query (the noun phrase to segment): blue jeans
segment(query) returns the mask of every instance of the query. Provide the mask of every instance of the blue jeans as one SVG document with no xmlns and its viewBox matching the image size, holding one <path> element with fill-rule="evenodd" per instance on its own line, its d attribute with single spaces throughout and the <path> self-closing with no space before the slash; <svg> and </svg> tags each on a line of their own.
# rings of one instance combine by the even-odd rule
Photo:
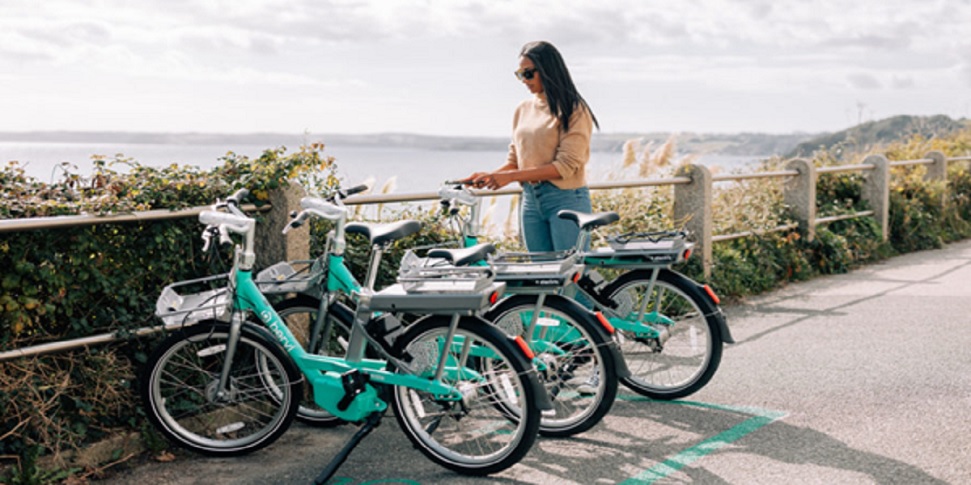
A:
<svg viewBox="0 0 971 485">
<path fill-rule="evenodd" d="M 528 251 L 534 252 L 558 251 L 571 249 L 576 245 L 580 229 L 575 222 L 558 218 L 557 214 L 560 210 L 569 209 L 588 213 L 592 211 L 589 191 L 587 187 L 575 189 L 561 189 L 549 182 L 541 182 L 537 184 L 523 184 L 523 198 L 521 222 L 521 231 Z"/>
</svg>

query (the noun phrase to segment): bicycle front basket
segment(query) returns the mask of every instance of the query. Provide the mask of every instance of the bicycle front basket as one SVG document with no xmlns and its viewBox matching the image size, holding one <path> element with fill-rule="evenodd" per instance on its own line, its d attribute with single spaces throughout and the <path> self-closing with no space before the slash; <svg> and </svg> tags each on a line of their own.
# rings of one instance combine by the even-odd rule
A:
<svg viewBox="0 0 971 485">
<path fill-rule="evenodd" d="M 229 275 L 223 274 L 210 277 L 174 283 L 165 287 L 156 302 L 156 314 L 166 326 L 179 325 L 189 325 L 203 320 L 214 319 L 226 321 L 230 313 L 231 299 L 227 286 L 218 287 L 193 293 L 180 294 L 179 290 L 191 288 L 211 287 L 222 280 L 223 286 Z"/>
</svg>

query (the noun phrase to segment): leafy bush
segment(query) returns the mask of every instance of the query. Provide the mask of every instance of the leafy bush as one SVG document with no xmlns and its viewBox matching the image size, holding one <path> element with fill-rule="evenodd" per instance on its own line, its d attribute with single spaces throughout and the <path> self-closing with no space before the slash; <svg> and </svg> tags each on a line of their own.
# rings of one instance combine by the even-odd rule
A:
<svg viewBox="0 0 971 485">
<path fill-rule="evenodd" d="M 218 261 L 204 258 L 199 223 L 191 217 L 151 222 L 131 222 L 0 233 L 0 267 L 6 268 L 0 280 L 0 350 L 109 332 L 125 331 L 153 324 L 154 303 L 162 287 L 170 282 L 210 275 Z M 268 192 L 297 178 L 322 190 L 337 183 L 333 159 L 323 155 L 323 145 L 315 144 L 288 155 L 283 148 L 267 150 L 255 160 L 230 153 L 211 172 L 175 165 L 160 168 L 143 166 L 128 158 L 96 159 L 94 174 L 85 179 L 66 168 L 60 181 L 47 185 L 24 175 L 24 168 L 14 163 L 0 171 L 0 213 L 5 219 L 61 215 L 118 213 L 208 205 L 242 187 L 249 188 L 258 204 L 268 199 Z M 0 429 L 12 431 L 0 434 L 0 456 L 18 456 L 21 463 L 16 476 L 28 477 L 35 472 L 28 467 L 38 455 L 54 455 L 105 436 L 120 428 L 138 430 L 140 423 L 130 386 L 136 375 L 134 368 L 150 342 L 136 340 L 120 345 L 0 363 Z"/>
</svg>

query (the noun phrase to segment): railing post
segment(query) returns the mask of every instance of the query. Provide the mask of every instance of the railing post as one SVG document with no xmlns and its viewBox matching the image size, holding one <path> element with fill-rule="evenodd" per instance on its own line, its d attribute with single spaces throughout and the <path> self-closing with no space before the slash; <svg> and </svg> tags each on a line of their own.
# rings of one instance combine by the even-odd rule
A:
<svg viewBox="0 0 971 485">
<path fill-rule="evenodd" d="M 689 177 L 692 181 L 688 184 L 676 185 L 674 189 L 674 220 L 685 227 L 694 236 L 696 244 L 695 254 L 701 257 L 703 272 L 706 278 L 711 275 L 712 249 L 712 176 L 710 170 L 703 165 L 689 164 L 680 169 L 678 175 Z"/>
<path fill-rule="evenodd" d="M 941 151 L 931 151 L 924 156 L 934 161 L 932 164 L 926 165 L 927 168 L 924 179 L 926 181 L 940 182 L 942 189 L 940 199 L 941 207 L 944 207 L 949 199 L 947 187 L 947 158 Z"/>
<path fill-rule="evenodd" d="M 813 162 L 804 159 L 798 158 L 789 161 L 786 165 L 786 169 L 799 171 L 799 175 L 786 180 L 784 184 L 784 202 L 791 210 L 799 225 L 800 232 L 806 241 L 813 241 L 815 236 L 817 209 L 816 201 L 817 173 Z"/>
<path fill-rule="evenodd" d="M 883 155 L 869 155 L 862 163 L 874 166 L 864 177 L 862 196 L 867 201 L 874 212 L 874 216 L 881 229 L 881 241 L 887 241 L 889 233 L 889 197 L 890 183 L 889 162 Z"/>
<path fill-rule="evenodd" d="M 305 196 L 305 192 L 299 184 L 292 182 L 287 186 L 269 191 L 269 201 L 272 209 L 264 215 L 257 225 L 256 239 L 257 257 L 257 268 L 264 268 L 281 261 L 287 261 L 301 259 L 309 259 L 310 234 L 306 228 L 290 231 L 285 235 L 280 232 L 290 220 L 290 211 L 300 210 L 299 200 Z"/>
<path fill-rule="evenodd" d="M 941 151 L 932 151 L 928 153 L 923 157 L 935 161 L 931 164 L 926 165 L 927 169 L 924 180 L 929 181 L 942 181 L 946 182 L 947 178 L 947 158 Z"/>
</svg>

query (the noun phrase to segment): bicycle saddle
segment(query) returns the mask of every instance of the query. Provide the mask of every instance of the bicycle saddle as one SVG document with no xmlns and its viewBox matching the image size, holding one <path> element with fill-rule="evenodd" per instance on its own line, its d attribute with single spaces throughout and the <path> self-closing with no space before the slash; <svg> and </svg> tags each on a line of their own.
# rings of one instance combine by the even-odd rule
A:
<svg viewBox="0 0 971 485">
<path fill-rule="evenodd" d="M 612 211 L 592 214 L 570 210 L 562 210 L 557 213 L 558 218 L 575 221 L 582 230 L 591 229 L 618 221 L 620 217 L 617 213 Z"/>
<path fill-rule="evenodd" d="M 359 234 L 367 237 L 372 245 L 382 245 L 408 236 L 418 232 L 421 228 L 421 223 L 414 220 L 405 220 L 392 223 L 372 223 L 356 222 L 348 223 L 345 227 L 345 232 L 352 234 Z"/>
<path fill-rule="evenodd" d="M 487 255 L 494 253 L 496 249 L 494 245 L 490 243 L 481 243 L 468 248 L 452 249 L 437 248 L 431 250 L 426 254 L 430 258 L 442 258 L 450 262 L 456 266 L 464 266 L 486 259 Z"/>
</svg>

